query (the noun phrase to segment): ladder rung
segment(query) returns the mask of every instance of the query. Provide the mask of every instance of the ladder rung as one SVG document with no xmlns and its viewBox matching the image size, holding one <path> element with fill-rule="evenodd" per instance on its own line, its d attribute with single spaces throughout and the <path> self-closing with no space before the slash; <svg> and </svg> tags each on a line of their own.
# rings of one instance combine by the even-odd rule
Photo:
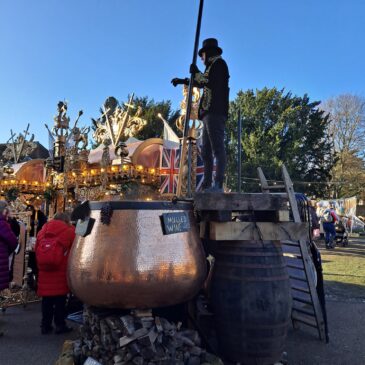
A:
<svg viewBox="0 0 365 365">
<path fill-rule="evenodd" d="M 263 189 L 265 190 L 280 189 L 286 189 L 285 185 L 271 185 L 269 186 L 264 186 Z"/>
<path fill-rule="evenodd" d="M 299 242 L 291 242 L 286 241 L 282 242 L 282 245 L 285 246 L 285 245 L 288 246 L 300 247 L 300 246 Z"/>
<path fill-rule="evenodd" d="M 304 278 L 292 275 L 289 275 L 289 278 L 292 279 L 304 282 L 307 282 L 306 278 Z"/>
<path fill-rule="evenodd" d="M 291 288 L 293 290 L 294 290 L 305 293 L 310 294 L 310 293 L 309 289 L 303 288 L 296 286 L 292 285 Z"/>
<path fill-rule="evenodd" d="M 304 279 L 306 279 L 305 270 L 304 268 L 292 267 L 291 268 L 288 264 L 286 267 L 287 267 L 289 275 L 298 276 Z"/>
<path fill-rule="evenodd" d="M 300 322 L 307 325 L 312 327 L 314 328 L 318 328 L 316 320 L 313 318 L 309 318 L 301 316 L 299 313 L 293 313 L 292 320 L 295 321 Z"/>
<path fill-rule="evenodd" d="M 315 316 L 314 310 L 313 312 L 305 309 L 303 308 L 293 307 L 292 310 L 309 316 L 314 318 Z"/>
<path fill-rule="evenodd" d="M 313 304 L 311 300 L 307 300 L 299 297 L 293 296 L 293 298 L 292 296 L 293 300 L 301 303 L 306 304 L 313 306 Z"/>
<path fill-rule="evenodd" d="M 302 258 L 302 253 L 301 255 L 300 247 L 298 246 L 287 246 L 283 244 L 282 245 L 283 252 L 286 257 L 289 255 L 294 255 L 300 258 Z"/>
</svg>

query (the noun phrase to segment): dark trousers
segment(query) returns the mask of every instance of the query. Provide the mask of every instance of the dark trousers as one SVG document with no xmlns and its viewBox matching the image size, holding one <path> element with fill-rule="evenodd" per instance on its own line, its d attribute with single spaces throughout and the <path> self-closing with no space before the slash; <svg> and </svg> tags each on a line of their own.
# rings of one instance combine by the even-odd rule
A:
<svg viewBox="0 0 365 365">
<path fill-rule="evenodd" d="M 224 143 L 224 137 L 226 117 L 212 114 L 207 114 L 202 118 L 203 124 L 203 134 L 202 157 L 204 164 L 204 187 L 208 187 L 212 184 L 212 180 L 214 157 L 216 160 L 216 175 L 215 182 L 222 186 L 224 179 L 224 175 L 226 164 L 226 153 Z"/>
<path fill-rule="evenodd" d="M 334 223 L 328 222 L 323 222 L 323 229 L 325 232 L 325 240 L 326 244 L 332 244 L 335 239 L 336 235 L 336 232 Z"/>
<path fill-rule="evenodd" d="M 61 327 L 65 326 L 66 310 L 66 295 L 62 296 L 51 296 L 42 298 L 42 325 L 41 323 L 42 328 L 49 329 L 52 325 L 53 320 L 56 326 L 57 327 Z"/>
</svg>

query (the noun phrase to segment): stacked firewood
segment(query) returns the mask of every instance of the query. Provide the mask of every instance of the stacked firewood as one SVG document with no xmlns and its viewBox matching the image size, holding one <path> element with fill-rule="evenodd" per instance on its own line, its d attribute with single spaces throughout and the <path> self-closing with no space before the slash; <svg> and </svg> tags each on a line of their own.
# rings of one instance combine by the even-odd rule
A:
<svg viewBox="0 0 365 365">
<path fill-rule="evenodd" d="M 84 321 L 80 328 L 80 339 L 74 342 L 74 359 L 76 365 L 83 364 L 88 357 L 104 365 L 197 365 L 201 364 L 210 365 L 223 365 L 222 361 L 217 357 L 205 351 L 201 346 L 201 341 L 197 331 L 181 328 L 181 324 L 176 325 L 163 318 L 152 316 L 149 312 L 118 316 L 114 314 L 99 313 L 86 308 L 84 312 Z"/>
</svg>

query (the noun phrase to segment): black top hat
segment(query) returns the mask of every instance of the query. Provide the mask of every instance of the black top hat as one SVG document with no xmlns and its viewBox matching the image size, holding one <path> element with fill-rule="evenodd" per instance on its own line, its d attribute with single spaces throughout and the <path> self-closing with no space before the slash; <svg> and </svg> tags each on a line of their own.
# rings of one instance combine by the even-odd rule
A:
<svg viewBox="0 0 365 365">
<path fill-rule="evenodd" d="M 207 50 L 214 49 L 218 52 L 218 55 L 221 55 L 223 51 L 222 50 L 218 45 L 218 40 L 214 38 L 208 38 L 203 41 L 203 46 L 198 52 L 199 56 L 201 57 L 203 52 L 206 52 Z"/>
</svg>

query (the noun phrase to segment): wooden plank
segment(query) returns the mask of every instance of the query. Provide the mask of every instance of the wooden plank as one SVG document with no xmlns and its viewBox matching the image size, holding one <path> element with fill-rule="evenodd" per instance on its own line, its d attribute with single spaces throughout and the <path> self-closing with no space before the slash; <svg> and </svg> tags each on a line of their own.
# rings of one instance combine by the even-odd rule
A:
<svg viewBox="0 0 365 365">
<path fill-rule="evenodd" d="M 200 212 L 201 220 L 207 222 L 213 221 L 216 222 L 228 222 L 232 221 L 232 211 L 202 211 Z"/>
<path fill-rule="evenodd" d="M 293 321 L 297 321 L 303 323 L 312 327 L 317 328 L 316 318 L 315 320 L 315 318 L 298 312 L 294 310 L 293 309 L 292 317 Z"/>
<path fill-rule="evenodd" d="M 270 193 L 270 191 L 268 183 L 266 178 L 263 172 L 261 167 L 258 167 L 257 170 L 261 185 L 261 189 L 263 192 L 264 193 Z"/>
<path fill-rule="evenodd" d="M 261 222 L 210 222 L 210 239 L 213 240 L 225 241 L 246 240 L 280 240 L 289 239 L 298 240 L 301 238 L 306 237 L 308 230 L 307 223 L 281 222 L 283 223 Z"/>
<path fill-rule="evenodd" d="M 206 222 L 200 222 L 199 224 L 200 238 L 207 238 L 206 233 L 207 235 L 207 229 L 208 223 Z"/>
<path fill-rule="evenodd" d="M 286 262 L 287 265 L 293 268 L 301 269 L 304 270 L 304 265 L 301 257 L 300 259 L 286 256 L 284 256 L 284 258 Z"/>
<path fill-rule="evenodd" d="M 292 284 L 292 279 L 291 281 L 291 287 L 292 291 L 300 292 L 305 293 L 310 295 L 309 289 L 308 288 L 303 286 L 304 285 L 298 286 Z"/>
<path fill-rule="evenodd" d="M 290 282 L 292 290 L 293 289 L 304 291 L 309 293 L 309 289 L 308 284 L 304 281 L 293 279 L 291 277 Z"/>
<path fill-rule="evenodd" d="M 297 290 L 294 288 L 292 288 L 292 296 L 294 300 L 303 301 L 303 303 L 312 303 L 310 293 L 308 292 L 304 292 L 301 290 Z"/>
<path fill-rule="evenodd" d="M 250 193 L 228 193 L 224 194 L 220 193 L 196 193 L 194 197 L 195 209 L 200 211 L 213 210 L 241 211 L 270 210 L 283 210 L 287 209 L 288 201 L 286 194 L 280 193 L 276 194 Z"/>
<path fill-rule="evenodd" d="M 301 252 L 299 246 L 295 247 L 297 246 L 286 245 L 282 243 L 282 247 L 284 255 L 289 254 L 295 255 L 297 256 L 301 256 Z"/>
<path fill-rule="evenodd" d="M 289 241 L 283 240 L 282 243 L 284 245 L 295 247 L 299 247 L 300 249 L 300 245 L 298 241 Z"/>
<path fill-rule="evenodd" d="M 305 314 L 308 316 L 316 317 L 315 316 L 314 310 L 312 305 L 305 304 L 300 302 L 293 301 L 293 306 L 292 310 L 297 312 Z"/>
<path fill-rule="evenodd" d="M 287 270 L 288 268 L 289 277 L 293 279 L 305 281 L 307 281 L 307 278 L 304 270 L 302 269 L 297 269 L 288 267 Z"/>
</svg>

